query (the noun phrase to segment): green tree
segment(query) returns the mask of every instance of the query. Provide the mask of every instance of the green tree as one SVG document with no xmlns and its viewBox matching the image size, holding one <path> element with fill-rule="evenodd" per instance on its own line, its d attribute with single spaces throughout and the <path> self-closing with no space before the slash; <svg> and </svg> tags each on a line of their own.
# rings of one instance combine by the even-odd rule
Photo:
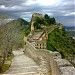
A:
<svg viewBox="0 0 75 75">
<path fill-rule="evenodd" d="M 56 22 L 55 18 L 54 17 L 50 19 L 50 24 L 55 24 Z"/>
<path fill-rule="evenodd" d="M 37 21 L 34 22 L 34 27 L 37 29 L 41 29 L 41 27 Z"/>
<path fill-rule="evenodd" d="M 49 20 L 51 18 L 46 14 L 45 13 L 44 18 L 45 20 Z"/>
<path fill-rule="evenodd" d="M 55 24 L 56 22 L 55 18 L 53 17 L 54 18 L 50 18 L 46 13 L 44 16 L 45 23 L 46 21 L 48 25 Z"/>
<path fill-rule="evenodd" d="M 29 26 L 25 28 L 24 31 L 24 35 L 27 36 L 28 36 L 28 35 L 30 32 L 30 26 Z"/>
</svg>

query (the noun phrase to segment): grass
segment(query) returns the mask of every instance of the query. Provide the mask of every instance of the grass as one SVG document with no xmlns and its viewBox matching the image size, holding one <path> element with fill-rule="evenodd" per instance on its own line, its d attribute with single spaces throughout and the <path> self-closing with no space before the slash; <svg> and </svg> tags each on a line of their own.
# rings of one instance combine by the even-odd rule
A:
<svg viewBox="0 0 75 75">
<path fill-rule="evenodd" d="M 9 69 L 10 65 L 11 64 L 4 64 L 2 70 L 3 68 L 3 72 L 7 71 Z"/>
<path fill-rule="evenodd" d="M 8 57 L 4 64 L 3 65 L 1 73 L 4 73 L 5 72 L 10 68 L 13 57 L 13 55 L 12 55 L 8 56 Z M 7 63 L 6 64 L 6 62 L 7 62 Z"/>
</svg>

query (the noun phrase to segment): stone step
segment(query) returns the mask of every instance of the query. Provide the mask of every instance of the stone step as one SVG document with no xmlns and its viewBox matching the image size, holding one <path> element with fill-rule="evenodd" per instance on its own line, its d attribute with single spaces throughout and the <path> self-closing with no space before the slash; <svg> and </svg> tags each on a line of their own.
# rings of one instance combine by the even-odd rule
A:
<svg viewBox="0 0 75 75">
<path fill-rule="evenodd" d="M 2 74 L 5 75 L 37 75 L 37 72 L 25 72 L 27 73 L 23 73 L 11 74 Z"/>
<path fill-rule="evenodd" d="M 22 58 L 14 58 L 12 61 L 34 61 L 29 58 L 24 58 L 20 57 Z M 19 59 L 20 59 L 21 60 L 19 60 Z"/>
<path fill-rule="evenodd" d="M 30 60 L 26 59 L 28 60 L 13 60 L 12 63 L 23 62 L 27 63 L 25 62 L 29 63 L 28 62 L 30 63 L 35 61 L 28 59 Z"/>
<path fill-rule="evenodd" d="M 19 51 L 21 50 L 17 51 L 12 52 L 14 53 L 14 57 L 12 61 L 11 65 L 8 71 L 7 71 L 2 75 L 37 75 L 39 67 L 40 66 L 36 64 L 38 63 L 36 63 L 30 58 L 24 55 L 23 51 Z"/>
<path fill-rule="evenodd" d="M 27 64 L 23 63 L 25 64 L 19 64 L 21 65 L 16 64 L 18 65 L 14 64 L 16 65 L 11 65 L 11 68 L 20 68 L 23 67 L 21 68 L 26 67 L 30 67 L 34 66 L 34 67 L 38 65 L 34 64 L 30 63 L 32 64 Z"/>
<path fill-rule="evenodd" d="M 30 67 L 26 68 L 20 68 L 22 69 L 18 68 L 19 69 L 12 68 L 5 73 L 8 74 L 6 73 L 14 74 L 21 73 L 34 72 L 38 72 L 37 69 L 38 71 L 38 67 Z"/>
<path fill-rule="evenodd" d="M 24 66 L 22 67 L 12 67 L 9 69 L 19 69 L 30 68 L 36 68 L 34 67 L 39 68 L 39 66 L 26 66 L 28 67 Z"/>
</svg>

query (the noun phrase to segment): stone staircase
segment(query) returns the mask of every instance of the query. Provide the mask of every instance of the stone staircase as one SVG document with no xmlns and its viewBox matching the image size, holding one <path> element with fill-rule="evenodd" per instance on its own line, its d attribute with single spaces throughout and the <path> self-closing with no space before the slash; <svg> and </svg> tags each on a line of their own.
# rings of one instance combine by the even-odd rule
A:
<svg viewBox="0 0 75 75">
<path fill-rule="evenodd" d="M 12 63 L 9 69 L 10 70 L 8 70 L 2 75 L 37 75 L 38 73 L 39 65 L 38 65 L 30 58 L 24 55 L 23 50 L 16 50 L 18 51 L 13 51 L 14 56 L 14 60 L 13 58 Z"/>
</svg>

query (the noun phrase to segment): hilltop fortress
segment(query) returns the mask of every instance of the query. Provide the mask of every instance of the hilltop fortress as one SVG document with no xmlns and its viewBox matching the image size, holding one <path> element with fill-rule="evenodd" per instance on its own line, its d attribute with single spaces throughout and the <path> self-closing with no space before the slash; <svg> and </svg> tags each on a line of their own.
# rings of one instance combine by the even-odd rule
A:
<svg viewBox="0 0 75 75">
<path fill-rule="evenodd" d="M 51 30 L 45 32 L 40 30 L 35 30 L 35 28 L 33 24 L 33 23 L 35 20 L 35 16 L 40 18 L 43 16 L 40 14 L 36 13 L 34 14 L 33 14 L 32 18 L 31 27 L 31 31 L 27 38 L 27 39 L 24 40 L 25 44 L 25 48 L 24 53 L 31 58 L 37 63 L 39 64 L 37 65 L 39 65 L 41 69 L 38 69 L 39 73 L 36 74 L 39 75 L 75 75 L 75 68 L 73 66 L 68 60 L 62 59 L 62 57 L 60 53 L 56 51 L 52 52 L 53 51 L 48 51 L 46 48 L 46 41 L 48 37 L 47 38 L 48 34 L 49 33 L 53 31 L 55 27 L 59 27 L 60 30 L 62 27 L 62 25 L 54 25 L 51 29 Z"/>
<path fill-rule="evenodd" d="M 41 29 L 38 29 L 36 30 L 33 24 L 34 24 L 36 17 L 41 18 L 43 17 L 42 14 L 36 13 L 32 15 L 31 26 L 31 30 L 28 40 L 32 42 L 32 45 L 36 47 L 38 49 L 46 49 L 46 38 L 47 40 L 46 33 L 45 35 Z"/>
</svg>

